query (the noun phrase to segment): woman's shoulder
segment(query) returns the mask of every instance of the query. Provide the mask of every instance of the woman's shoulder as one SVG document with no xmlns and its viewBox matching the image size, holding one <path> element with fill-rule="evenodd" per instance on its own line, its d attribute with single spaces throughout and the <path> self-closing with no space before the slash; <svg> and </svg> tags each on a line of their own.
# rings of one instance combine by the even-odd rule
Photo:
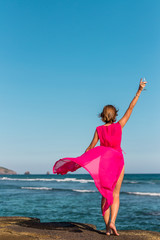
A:
<svg viewBox="0 0 160 240">
<path fill-rule="evenodd" d="M 96 130 L 99 130 L 101 128 L 101 124 L 100 126 L 98 126 L 97 125 Z"/>
<path fill-rule="evenodd" d="M 104 125 L 100 125 L 96 127 L 96 129 L 100 129 L 100 128 L 104 127 Z"/>
<path fill-rule="evenodd" d="M 96 131 L 99 133 L 102 132 L 102 129 L 104 125 L 100 125 L 96 127 Z"/>
<path fill-rule="evenodd" d="M 118 120 L 117 124 L 121 129 L 122 131 L 122 126 L 121 125 Z"/>
</svg>

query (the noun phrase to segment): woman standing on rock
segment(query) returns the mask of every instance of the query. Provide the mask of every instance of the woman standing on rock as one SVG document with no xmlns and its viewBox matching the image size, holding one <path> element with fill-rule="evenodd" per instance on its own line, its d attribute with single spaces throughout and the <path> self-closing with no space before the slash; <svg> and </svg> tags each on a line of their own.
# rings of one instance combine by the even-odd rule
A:
<svg viewBox="0 0 160 240">
<path fill-rule="evenodd" d="M 86 169 L 92 177 L 97 188 L 102 195 L 102 199 L 101 204 L 102 213 L 106 226 L 106 234 L 109 235 L 112 233 L 116 235 L 119 235 L 116 229 L 115 223 L 119 208 L 119 198 L 120 190 L 124 175 L 124 160 L 121 147 L 121 142 L 122 130 L 128 120 L 137 101 L 141 93 L 147 82 L 141 79 L 138 90 L 124 115 L 120 120 L 116 122 L 116 118 L 118 110 L 114 106 L 110 105 L 106 105 L 100 115 L 101 119 L 105 124 L 97 127 L 95 131 L 93 139 L 91 143 L 84 153 L 80 156 L 75 158 L 64 158 L 57 161 L 54 165 L 53 169 L 53 173 L 64 175 L 69 171 L 73 172 L 82 167 Z M 99 139 L 100 141 L 100 146 L 96 146 Z"/>
</svg>

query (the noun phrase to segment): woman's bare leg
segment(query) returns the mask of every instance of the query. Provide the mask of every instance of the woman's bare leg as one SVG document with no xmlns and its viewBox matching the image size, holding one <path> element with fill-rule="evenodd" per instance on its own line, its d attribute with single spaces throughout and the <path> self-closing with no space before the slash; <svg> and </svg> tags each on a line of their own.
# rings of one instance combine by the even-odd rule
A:
<svg viewBox="0 0 160 240">
<path fill-rule="evenodd" d="M 109 235 L 110 235 L 109 231 L 109 227 L 110 213 L 110 208 L 108 208 L 105 212 L 104 217 L 103 215 L 106 226 L 106 234 Z M 101 209 L 103 213 L 103 209 L 105 204 L 106 199 L 102 196 L 101 205 Z"/>
<path fill-rule="evenodd" d="M 124 166 L 121 172 L 120 176 L 117 182 L 113 192 L 113 204 L 111 206 L 111 220 L 109 226 L 113 231 L 115 235 L 120 235 L 117 232 L 115 225 L 116 218 L 118 213 L 120 201 L 119 198 L 120 190 L 124 175 Z"/>
</svg>

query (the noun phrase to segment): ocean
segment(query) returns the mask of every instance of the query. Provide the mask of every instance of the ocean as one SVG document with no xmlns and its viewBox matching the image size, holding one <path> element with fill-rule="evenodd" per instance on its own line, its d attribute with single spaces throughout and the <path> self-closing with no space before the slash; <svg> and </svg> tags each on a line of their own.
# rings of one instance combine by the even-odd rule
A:
<svg viewBox="0 0 160 240">
<path fill-rule="evenodd" d="M 87 223 L 96 225 L 98 230 L 105 230 L 105 225 L 101 211 L 101 195 L 96 188 L 93 180 L 89 174 L 78 174 L 56 175 L 0 175 L 0 216 L 22 216 L 39 218 L 43 222 L 61 222 L 65 221 Z M 118 230 L 136 229 L 156 231 L 160 232 L 160 174 L 125 174 L 121 188 L 120 199 L 120 206 L 116 222 L 116 226 Z"/>
</svg>

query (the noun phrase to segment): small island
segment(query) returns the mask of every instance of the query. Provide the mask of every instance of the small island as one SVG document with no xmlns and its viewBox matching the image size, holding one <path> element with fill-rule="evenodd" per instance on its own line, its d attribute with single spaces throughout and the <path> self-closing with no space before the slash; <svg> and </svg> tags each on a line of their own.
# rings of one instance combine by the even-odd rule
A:
<svg viewBox="0 0 160 240">
<path fill-rule="evenodd" d="M 30 175 L 30 171 L 27 171 L 23 174 L 26 175 Z"/>
<path fill-rule="evenodd" d="M 3 167 L 0 167 L 0 175 L 15 175 L 18 174 L 14 171 Z"/>
</svg>

